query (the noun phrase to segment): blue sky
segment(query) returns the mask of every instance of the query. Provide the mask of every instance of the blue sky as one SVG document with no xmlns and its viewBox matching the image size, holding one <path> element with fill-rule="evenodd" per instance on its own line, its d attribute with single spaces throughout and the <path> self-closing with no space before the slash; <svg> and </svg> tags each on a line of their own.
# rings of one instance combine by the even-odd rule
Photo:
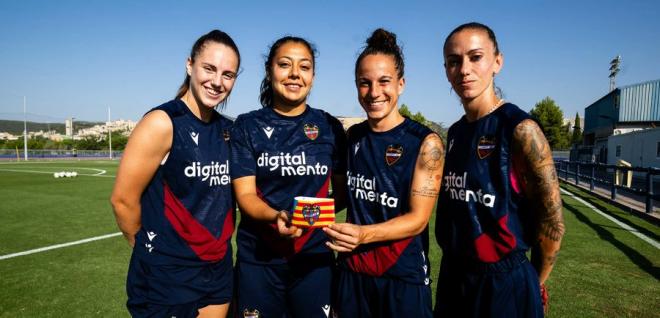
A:
<svg viewBox="0 0 660 318">
<path fill-rule="evenodd" d="M 622 70 L 617 79 L 617 87 L 660 78 L 660 18 L 660 1 L 470 1 L 350 1 L 346 0 L 292 1 L 94 1 L 45 1 L 0 1 L 0 118 L 22 119 L 23 96 L 27 96 L 29 120 L 62 122 L 68 116 L 83 120 L 104 121 L 110 106 L 113 119 L 139 119 L 145 111 L 172 98 L 183 79 L 185 60 L 194 41 L 210 29 L 218 28 L 230 34 L 238 44 L 243 58 L 242 70 L 225 113 L 234 116 L 258 108 L 259 85 L 263 75 L 263 56 L 272 42 L 283 35 L 302 36 L 314 43 L 318 50 L 316 76 L 309 104 L 338 116 L 362 116 L 362 111 L 357 101 L 353 73 L 355 59 L 369 34 L 378 26 L 396 33 L 404 48 L 407 86 L 399 101 L 432 120 L 448 125 L 459 119 L 463 112 L 444 75 L 442 53 L 443 38 L 455 27 L 468 21 L 479 21 L 494 28 L 505 57 L 504 67 L 496 82 L 508 100 L 527 110 L 546 96 L 553 98 L 563 110 L 566 117 L 583 116 L 584 108 L 608 92 L 608 63 L 617 53 L 623 57 Z"/>
</svg>

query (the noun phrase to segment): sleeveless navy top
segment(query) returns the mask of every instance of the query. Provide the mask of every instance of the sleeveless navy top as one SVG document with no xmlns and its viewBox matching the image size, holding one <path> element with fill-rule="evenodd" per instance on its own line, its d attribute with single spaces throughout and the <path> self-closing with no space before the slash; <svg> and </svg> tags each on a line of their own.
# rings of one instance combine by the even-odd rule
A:
<svg viewBox="0 0 660 318">
<path fill-rule="evenodd" d="M 373 132 L 366 121 L 351 127 L 348 133 L 349 146 L 348 161 L 348 194 L 347 222 L 362 225 L 381 223 L 396 217 L 410 210 L 410 191 L 415 168 L 422 141 L 432 132 L 429 128 L 407 118 L 402 123 L 386 132 Z M 350 253 L 340 253 L 340 268 L 377 277 L 393 278 L 415 284 L 429 284 L 428 226 L 423 232 L 416 236 L 394 241 L 387 241 L 361 245 Z"/>
<path fill-rule="evenodd" d="M 528 223 L 530 219 L 528 205 L 520 189 L 519 177 L 512 167 L 511 146 L 514 129 L 522 121 L 531 117 L 513 104 L 506 103 L 488 115 L 474 122 L 468 122 L 464 117 L 450 127 L 448 132 L 445 162 L 441 192 L 437 203 L 435 232 L 437 241 L 443 250 L 443 257 L 452 257 L 465 260 L 489 263 L 496 262 L 514 251 L 526 251 L 532 242 L 529 236 L 532 230 Z"/>
<path fill-rule="evenodd" d="M 163 161 L 141 197 L 141 218 L 142 226 L 136 237 L 134 252 L 139 254 L 144 261 L 155 264 L 173 264 L 198 265 L 221 261 L 225 257 L 232 257 L 230 240 L 234 227 L 234 201 L 229 172 L 229 160 L 230 156 L 229 133 L 231 126 L 231 121 L 214 112 L 212 120 L 206 123 L 198 119 L 181 100 L 173 100 L 151 110 L 163 110 L 172 121 L 173 131 L 172 145 L 169 153 Z M 163 142 L 158 139 L 152 142 Z"/>
</svg>

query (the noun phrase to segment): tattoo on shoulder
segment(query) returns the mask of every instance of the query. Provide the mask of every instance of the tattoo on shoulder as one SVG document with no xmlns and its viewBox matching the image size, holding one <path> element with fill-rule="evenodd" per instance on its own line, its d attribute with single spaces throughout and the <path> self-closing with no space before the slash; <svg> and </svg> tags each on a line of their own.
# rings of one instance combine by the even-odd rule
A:
<svg viewBox="0 0 660 318">
<path fill-rule="evenodd" d="M 435 134 L 426 139 L 421 147 L 420 156 L 423 163 L 425 167 L 431 171 L 439 170 L 443 167 L 444 163 L 444 146 L 441 139 Z"/>
</svg>

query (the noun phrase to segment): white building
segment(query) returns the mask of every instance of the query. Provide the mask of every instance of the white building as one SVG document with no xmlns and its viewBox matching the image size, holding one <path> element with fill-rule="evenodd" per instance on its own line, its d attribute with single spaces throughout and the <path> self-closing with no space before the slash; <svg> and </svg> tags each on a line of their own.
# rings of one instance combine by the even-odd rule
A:
<svg viewBox="0 0 660 318">
<path fill-rule="evenodd" d="M 5 132 L 0 132 L 0 140 L 17 140 L 18 138 L 19 137 L 12 134 Z"/>
<path fill-rule="evenodd" d="M 639 130 L 627 133 L 617 134 L 610 136 L 607 141 L 608 156 L 607 161 L 608 164 L 616 164 L 618 160 L 623 160 L 628 162 L 634 167 L 660 167 L 660 128 Z"/>
</svg>

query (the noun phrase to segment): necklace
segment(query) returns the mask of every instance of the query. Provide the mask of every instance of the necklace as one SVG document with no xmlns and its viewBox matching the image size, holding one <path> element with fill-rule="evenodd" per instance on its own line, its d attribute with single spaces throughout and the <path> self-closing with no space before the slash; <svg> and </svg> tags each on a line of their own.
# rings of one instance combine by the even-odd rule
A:
<svg viewBox="0 0 660 318">
<path fill-rule="evenodd" d="M 491 114 L 497 108 L 505 103 L 505 101 L 504 99 L 500 99 L 495 105 L 493 105 L 490 109 L 484 116 Z"/>
</svg>

